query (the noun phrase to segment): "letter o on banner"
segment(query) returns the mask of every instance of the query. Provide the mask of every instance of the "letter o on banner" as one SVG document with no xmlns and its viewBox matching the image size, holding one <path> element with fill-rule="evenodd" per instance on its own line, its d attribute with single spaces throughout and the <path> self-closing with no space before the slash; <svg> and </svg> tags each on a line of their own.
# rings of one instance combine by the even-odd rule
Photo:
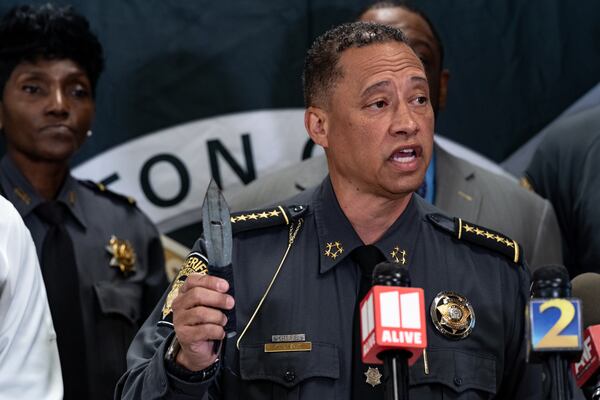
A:
<svg viewBox="0 0 600 400">
<path fill-rule="evenodd" d="M 170 207 L 175 205 L 182 201 L 186 197 L 189 192 L 190 186 L 190 179 L 189 174 L 184 164 L 176 157 L 170 154 L 159 154 L 152 157 L 144 163 L 140 173 L 140 181 L 143 192 L 150 202 L 159 207 Z M 158 196 L 152 187 L 150 181 L 150 171 L 154 166 L 161 162 L 166 162 L 172 165 L 175 169 L 180 179 L 180 188 L 178 193 L 171 198 L 162 198 Z"/>
</svg>

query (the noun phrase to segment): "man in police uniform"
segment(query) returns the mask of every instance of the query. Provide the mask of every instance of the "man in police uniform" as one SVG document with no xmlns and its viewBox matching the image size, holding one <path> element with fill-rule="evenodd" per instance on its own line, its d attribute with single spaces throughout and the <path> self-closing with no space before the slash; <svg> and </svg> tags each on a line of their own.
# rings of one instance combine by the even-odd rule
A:
<svg viewBox="0 0 600 400">
<path fill-rule="evenodd" d="M 408 267 L 414 286 L 424 288 L 426 303 L 432 307 L 427 323 L 428 351 L 410 370 L 410 399 L 467 398 L 471 399 L 514 398 L 524 376 L 523 313 L 527 297 L 528 278 L 517 243 L 502 235 L 458 219 L 447 218 L 413 192 L 421 185 L 432 151 L 433 115 L 424 68 L 398 29 L 373 24 L 355 23 L 336 27 L 317 39 L 308 53 L 303 74 L 306 104 L 305 123 L 309 136 L 326 150 L 330 175 L 314 190 L 306 191 L 281 206 L 233 215 L 234 249 L 235 299 L 227 294 L 228 282 L 206 275 L 205 242 L 199 239 L 175 284 L 138 333 L 128 353 L 129 370 L 117 386 L 117 399 L 181 399 L 196 398 L 251 399 L 382 399 L 381 367 L 362 365 L 357 354 L 355 309 L 361 284 L 362 255 L 366 248 L 380 258 Z M 213 352 L 213 341 L 225 338 L 223 311 L 235 305 L 238 335 L 225 340 L 220 354 Z"/>
<path fill-rule="evenodd" d="M 89 28 L 88 22 L 69 8 L 56 8 L 49 5 L 40 7 L 20 6 L 9 11 L 0 23 L 0 121 L 7 152 L 0 162 L 0 189 L 20 213 L 31 233 L 36 246 L 56 332 L 66 399 L 111 399 L 117 381 L 126 369 L 126 352 L 131 340 L 167 286 L 162 249 L 157 229 L 130 199 L 109 192 L 102 186 L 74 179 L 69 173 L 69 161 L 88 135 L 93 118 L 95 86 L 103 66 L 102 47 Z"/>
<path fill-rule="evenodd" d="M 514 180 L 487 170 L 445 150 L 443 144 L 434 142 L 434 150 L 423 184 L 417 192 L 425 199 L 450 215 L 460 217 L 504 233 L 518 241 L 524 251 L 524 256 L 531 271 L 542 265 L 562 263 L 560 228 L 552 206 L 549 201 L 520 187 Z M 442 41 L 434 26 L 425 15 L 409 1 L 381 1 L 373 4 L 359 16 L 359 20 L 394 26 L 404 32 L 409 44 L 423 63 L 429 84 L 431 104 L 435 115 L 440 115 L 445 109 L 450 73 L 444 66 L 444 49 Z M 317 155 L 308 159 L 263 176 L 241 188 L 234 189 L 231 193 L 225 192 L 230 207 L 235 211 L 259 208 L 291 197 L 305 189 L 318 185 L 327 174 L 327 161 L 324 155 Z"/>
</svg>

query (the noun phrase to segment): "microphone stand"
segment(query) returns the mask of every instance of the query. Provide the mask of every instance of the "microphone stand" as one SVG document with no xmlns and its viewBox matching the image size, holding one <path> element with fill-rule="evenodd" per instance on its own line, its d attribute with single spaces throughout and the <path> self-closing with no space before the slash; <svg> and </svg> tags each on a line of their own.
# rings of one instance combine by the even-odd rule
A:
<svg viewBox="0 0 600 400">
<path fill-rule="evenodd" d="M 562 358 L 560 354 L 551 354 L 546 361 L 547 369 L 549 373 L 549 381 L 551 386 L 550 397 L 551 400 L 566 400 L 571 399 L 570 388 L 568 380 L 568 366 L 567 361 Z"/>
<path fill-rule="evenodd" d="M 408 391 L 409 383 L 408 360 L 410 356 L 410 353 L 405 351 L 391 351 L 389 352 L 384 352 L 381 357 L 384 361 L 383 376 L 385 384 L 384 390 L 385 400 L 409 400 Z"/>
<path fill-rule="evenodd" d="M 386 400 L 408 400 L 409 376 L 408 361 L 411 356 L 410 351 L 401 350 L 385 351 L 378 357 L 384 361 L 383 374 L 385 384 L 384 389 L 384 396 Z M 373 285 L 407 287 L 411 286 L 410 278 L 408 270 L 395 264 L 388 262 L 381 262 L 373 269 Z"/>
<path fill-rule="evenodd" d="M 571 284 L 568 278 L 568 271 L 562 266 L 552 266 L 545 271 L 542 269 L 535 271 L 532 281 L 531 294 L 535 297 L 545 299 L 562 298 L 571 297 Z M 549 374 L 550 396 L 550 400 L 567 400 L 572 399 L 572 391 L 568 377 L 569 373 L 568 362 L 562 354 L 549 352 L 544 361 L 545 367 Z"/>
</svg>

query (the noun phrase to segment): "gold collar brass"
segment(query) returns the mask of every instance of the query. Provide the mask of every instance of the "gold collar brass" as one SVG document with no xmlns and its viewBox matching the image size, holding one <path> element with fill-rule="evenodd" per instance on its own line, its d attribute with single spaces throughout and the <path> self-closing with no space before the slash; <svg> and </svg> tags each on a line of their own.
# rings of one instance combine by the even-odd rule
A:
<svg viewBox="0 0 600 400">
<path fill-rule="evenodd" d="M 390 251 L 390 255 L 393 261 L 398 264 L 405 265 L 407 262 L 406 258 L 407 254 L 406 250 L 402 249 L 402 250 L 398 247 L 400 246 L 395 246 L 391 252 Z"/>
<path fill-rule="evenodd" d="M 326 249 L 324 253 L 324 255 L 333 259 L 334 260 L 340 255 L 344 252 L 344 250 L 340 242 L 338 241 L 334 241 L 336 242 L 330 242 L 326 243 Z"/>
</svg>

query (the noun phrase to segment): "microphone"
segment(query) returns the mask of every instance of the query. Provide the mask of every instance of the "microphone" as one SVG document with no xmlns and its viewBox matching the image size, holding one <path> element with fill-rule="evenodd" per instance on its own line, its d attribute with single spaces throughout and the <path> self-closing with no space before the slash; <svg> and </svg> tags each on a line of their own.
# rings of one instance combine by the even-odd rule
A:
<svg viewBox="0 0 600 400">
<path fill-rule="evenodd" d="M 362 361 L 367 364 L 384 364 L 385 395 L 389 399 L 408 399 L 408 366 L 413 364 L 421 355 L 427 344 L 423 289 L 410 287 L 410 279 L 408 269 L 389 262 L 382 262 L 375 266 L 373 273 L 373 286 L 360 303 L 361 341 Z"/>
<path fill-rule="evenodd" d="M 531 363 L 543 363 L 545 382 L 550 391 L 550 399 L 559 400 L 571 398 L 571 389 L 568 378 L 568 361 L 579 357 L 582 345 L 581 326 L 581 306 L 579 300 L 571 297 L 572 293 L 568 272 L 564 266 L 556 265 L 548 265 L 534 271 L 532 279 L 531 292 L 532 298 L 529 302 L 526 311 L 527 340 L 528 344 L 527 360 Z"/>
<path fill-rule="evenodd" d="M 600 287 L 600 274 L 594 273 L 584 273 L 574 278 L 572 282 L 573 292 L 577 297 L 581 298 L 583 305 L 582 311 L 584 331 L 583 336 L 583 351 L 580 359 L 573 363 L 571 367 L 578 387 L 581 387 L 587 399 L 600 400 L 600 310 L 597 306 L 599 295 L 598 297 L 597 292 Z"/>
</svg>

